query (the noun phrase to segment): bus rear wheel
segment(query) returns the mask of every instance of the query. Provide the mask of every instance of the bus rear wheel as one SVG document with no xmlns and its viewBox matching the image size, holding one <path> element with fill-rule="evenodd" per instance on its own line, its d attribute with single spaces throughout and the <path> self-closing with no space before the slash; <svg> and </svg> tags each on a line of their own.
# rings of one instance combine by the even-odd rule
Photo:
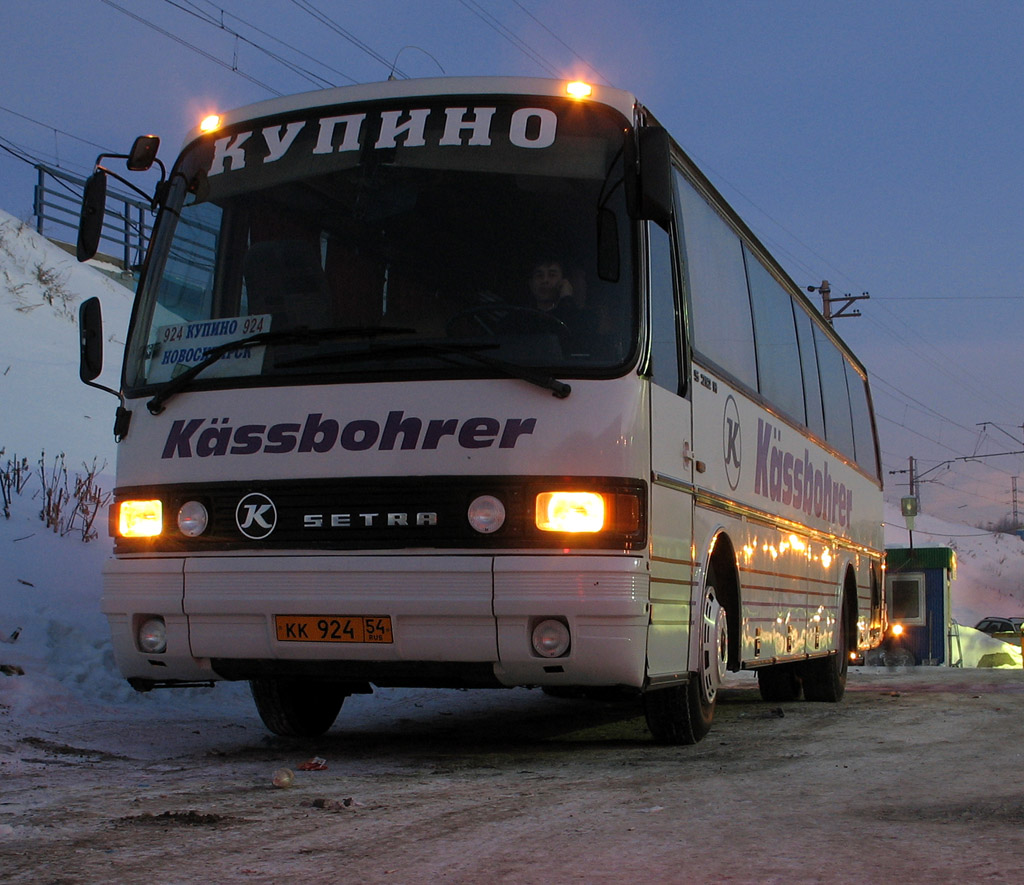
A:
<svg viewBox="0 0 1024 885">
<path fill-rule="evenodd" d="M 698 643 L 698 669 L 691 673 L 687 683 L 647 692 L 644 696 L 645 715 L 648 727 L 657 742 L 669 744 L 696 744 L 709 732 L 713 720 L 718 690 L 724 678 L 728 659 L 728 616 L 725 608 L 719 603 L 713 569 L 709 568 L 702 599 Z"/>
<path fill-rule="evenodd" d="M 276 679 L 250 679 L 250 688 L 259 716 L 269 731 L 279 736 L 308 738 L 317 737 L 328 731 L 336 719 L 345 698 L 349 693 L 343 687 L 329 683 Z"/>
<path fill-rule="evenodd" d="M 809 701 L 828 702 L 838 702 L 844 697 L 849 661 L 849 649 L 847 641 L 846 620 L 847 599 L 844 593 L 840 609 L 840 616 L 835 626 L 837 635 L 835 652 L 827 657 L 810 660 L 801 665 L 801 674 L 805 699 Z"/>
</svg>

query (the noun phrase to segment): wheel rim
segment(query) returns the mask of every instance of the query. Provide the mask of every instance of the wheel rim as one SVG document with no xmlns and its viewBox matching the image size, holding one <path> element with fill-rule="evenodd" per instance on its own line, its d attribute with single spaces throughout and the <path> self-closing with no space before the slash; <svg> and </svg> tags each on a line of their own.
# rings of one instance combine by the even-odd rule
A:
<svg viewBox="0 0 1024 885">
<path fill-rule="evenodd" d="M 702 620 L 700 642 L 700 680 L 703 699 L 709 704 L 715 701 L 718 689 L 724 680 L 728 658 L 728 624 L 726 610 L 718 603 L 715 587 L 706 587 L 702 610 Z"/>
</svg>

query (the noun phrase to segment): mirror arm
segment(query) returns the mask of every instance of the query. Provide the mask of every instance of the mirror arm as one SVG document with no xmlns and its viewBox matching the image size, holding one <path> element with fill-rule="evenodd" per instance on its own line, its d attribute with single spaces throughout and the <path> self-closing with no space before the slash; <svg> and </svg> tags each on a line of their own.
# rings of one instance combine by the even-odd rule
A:
<svg viewBox="0 0 1024 885">
<path fill-rule="evenodd" d="M 133 184 L 124 177 L 117 173 L 101 165 L 97 164 L 96 171 L 100 171 L 120 182 L 151 203 L 151 208 L 155 208 L 157 204 L 157 197 L 153 195 L 148 194 L 140 188 Z"/>
</svg>

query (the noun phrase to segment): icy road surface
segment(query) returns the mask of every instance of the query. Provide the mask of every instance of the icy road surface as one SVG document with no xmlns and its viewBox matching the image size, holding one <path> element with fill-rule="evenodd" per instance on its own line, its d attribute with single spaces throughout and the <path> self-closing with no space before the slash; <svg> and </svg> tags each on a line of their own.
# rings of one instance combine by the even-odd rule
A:
<svg viewBox="0 0 1024 885">
<path fill-rule="evenodd" d="M 293 742 L 270 736 L 249 709 L 241 686 L 220 686 L 224 712 L 184 717 L 155 693 L 142 705 L 54 711 L 22 728 L 10 708 L 0 709 L 0 868 L 4 882 L 450 882 L 454 883 L 675 882 L 1020 882 L 1024 816 L 1021 733 L 1024 729 L 1024 671 L 923 669 L 852 669 L 846 699 L 838 705 L 810 703 L 765 704 L 749 675 L 731 677 L 710 736 L 694 748 L 653 745 L 636 702 L 556 699 L 530 690 L 484 692 L 393 690 L 347 700 L 335 728 L 321 740 Z M 297 771 L 290 789 L 272 786 L 274 771 L 315 758 L 326 760 L 326 771 Z"/>
</svg>

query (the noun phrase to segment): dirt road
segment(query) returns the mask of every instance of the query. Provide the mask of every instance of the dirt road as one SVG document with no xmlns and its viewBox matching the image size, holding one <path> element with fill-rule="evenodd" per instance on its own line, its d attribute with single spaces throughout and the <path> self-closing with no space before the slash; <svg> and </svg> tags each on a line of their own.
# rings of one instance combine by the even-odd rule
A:
<svg viewBox="0 0 1024 885">
<path fill-rule="evenodd" d="M 749 676 L 732 677 L 708 739 L 693 748 L 653 745 L 635 702 L 554 699 L 538 691 L 478 692 L 386 691 L 348 701 L 333 731 L 321 740 L 293 743 L 267 735 L 254 716 L 223 715 L 186 720 L 153 712 L 112 710 L 88 721 L 71 714 L 56 726 L 25 734 L 8 710 L 0 710 L 0 874 L 5 882 L 479 882 L 500 883 L 627 882 L 1018 882 L 1023 843 L 1022 734 L 1024 730 L 1024 671 L 865 668 L 851 671 L 846 699 L 840 704 L 764 704 Z M 272 774 L 318 755 L 328 769 L 296 773 L 292 788 L 274 788 Z"/>
</svg>

